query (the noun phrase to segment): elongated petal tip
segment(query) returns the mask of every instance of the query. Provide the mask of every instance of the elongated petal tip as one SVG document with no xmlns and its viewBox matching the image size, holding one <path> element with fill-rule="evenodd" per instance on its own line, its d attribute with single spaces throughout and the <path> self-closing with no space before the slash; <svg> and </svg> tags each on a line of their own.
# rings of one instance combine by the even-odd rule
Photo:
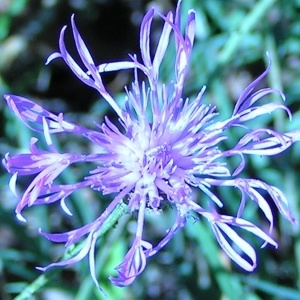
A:
<svg viewBox="0 0 300 300">
<path fill-rule="evenodd" d="M 60 203 L 63 210 L 65 212 L 70 216 L 73 216 L 73 214 L 67 206 L 65 202 L 65 198 L 62 198 Z"/>
<path fill-rule="evenodd" d="M 124 287 L 128 286 L 133 283 L 133 282 L 135 279 L 135 277 L 129 278 L 121 278 L 123 279 L 112 277 L 114 276 L 109 276 L 108 278 L 113 285 L 120 287 Z"/>
<path fill-rule="evenodd" d="M 264 248 L 269 244 L 271 243 L 269 243 L 266 241 L 265 241 L 260 248 L 263 249 Z M 277 244 L 274 240 L 273 243 L 270 244 L 276 248 L 274 249 L 278 249 L 278 242 Z"/>
<path fill-rule="evenodd" d="M 76 29 L 77 32 L 77 28 L 75 22 L 75 16 L 76 15 L 72 14 L 71 19 L 71 23 L 72 27 Z"/>
<path fill-rule="evenodd" d="M 16 173 L 14 173 L 9 182 L 9 187 L 10 189 L 16 197 L 18 197 L 16 189 L 16 184 L 18 173 L 17 171 Z M 5 161 L 5 166 L 7 169 L 8 171 L 9 169 L 9 163 L 8 165 L 7 161 Z"/>
<path fill-rule="evenodd" d="M 59 52 L 55 52 L 53 53 L 48 57 L 46 62 L 45 65 L 47 65 L 53 60 L 57 58 L 61 58 L 62 56 Z"/>
<path fill-rule="evenodd" d="M 25 223 L 28 221 L 19 213 L 16 214 L 17 219 Z"/>
</svg>

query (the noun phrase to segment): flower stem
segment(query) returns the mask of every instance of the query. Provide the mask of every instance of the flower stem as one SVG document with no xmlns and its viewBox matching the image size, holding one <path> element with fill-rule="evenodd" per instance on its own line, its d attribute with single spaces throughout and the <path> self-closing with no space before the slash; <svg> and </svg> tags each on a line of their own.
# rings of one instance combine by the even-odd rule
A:
<svg viewBox="0 0 300 300">
<path fill-rule="evenodd" d="M 50 281 L 57 273 L 61 271 L 62 268 L 54 268 L 41 275 L 35 280 L 26 287 L 19 295 L 14 298 L 14 300 L 25 300 L 29 298 L 36 293 Z M 121 217 L 129 212 L 128 206 L 122 201 L 119 204 L 108 217 L 101 228 L 98 233 L 98 237 L 102 236 L 117 223 L 120 218 Z M 62 258 L 64 260 L 68 259 L 72 257 L 78 253 L 83 246 L 85 241 L 83 240 L 75 246 L 67 248 Z"/>
</svg>

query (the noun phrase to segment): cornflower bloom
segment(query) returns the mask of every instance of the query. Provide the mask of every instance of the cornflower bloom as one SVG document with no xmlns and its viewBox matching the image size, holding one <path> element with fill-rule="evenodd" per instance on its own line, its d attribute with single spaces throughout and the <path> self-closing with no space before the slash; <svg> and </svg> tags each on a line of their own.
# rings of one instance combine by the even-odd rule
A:
<svg viewBox="0 0 300 300">
<path fill-rule="evenodd" d="M 245 155 L 271 156 L 282 152 L 299 139 L 299 131 L 280 133 L 268 128 L 253 129 L 246 125 L 248 121 L 282 108 L 291 117 L 286 106 L 276 103 L 259 104 L 260 99 L 272 93 L 278 93 L 284 100 L 284 95 L 279 91 L 269 88 L 253 91 L 269 72 L 270 64 L 264 72 L 245 89 L 237 100 L 231 117 L 222 121 L 215 121 L 216 107 L 202 103 L 205 86 L 193 100 L 181 98 L 195 36 L 195 10 L 188 11 L 184 34 L 181 30 L 180 7 L 179 1 L 175 15 L 171 12 L 164 16 L 158 13 L 164 23 L 156 50 L 152 57 L 150 47 L 150 29 L 155 14 L 152 8 L 143 19 L 140 31 L 141 62 L 136 55 L 130 55 L 130 60 L 96 65 L 77 29 L 73 16 L 71 22 L 73 35 L 77 50 L 84 67 L 80 67 L 68 52 L 64 40 L 66 25 L 61 32 L 59 42 L 60 51 L 52 54 L 46 63 L 61 57 L 77 77 L 86 84 L 96 89 L 115 111 L 121 125 L 121 130 L 106 117 L 97 130 L 88 129 L 65 120 L 62 113 L 57 116 L 24 97 L 13 95 L 5 95 L 8 105 L 17 116 L 32 130 L 44 134 L 48 149 L 43 151 L 36 146 L 37 138 L 31 138 L 30 153 L 5 156 L 3 162 L 8 172 L 13 174 L 10 184 L 12 191 L 17 194 L 16 183 L 18 176 L 35 176 L 24 192 L 16 209 L 17 218 L 25 221 L 21 211 L 27 206 L 47 204 L 60 201 L 65 212 L 70 214 L 64 200 L 76 190 L 88 187 L 105 195 L 111 194 L 116 195 L 100 216 L 94 221 L 70 232 L 54 234 L 41 232 L 45 237 L 54 242 L 64 242 L 67 247 L 86 237 L 84 246 L 78 253 L 69 259 L 51 264 L 40 270 L 46 270 L 55 266 L 66 266 L 74 263 L 89 255 L 91 276 L 97 285 L 94 256 L 97 234 L 107 219 L 123 199 L 131 212 L 137 212 L 137 228 L 134 240 L 122 263 L 116 267 L 117 277 L 110 277 L 111 282 L 118 286 L 128 286 L 144 270 L 147 258 L 152 256 L 168 243 L 178 230 L 186 224 L 188 218 L 195 213 L 203 217 L 209 222 L 218 242 L 227 255 L 245 270 L 252 271 L 256 266 L 256 253 L 252 246 L 233 229 L 241 228 L 261 238 L 264 244 L 278 245 L 272 237 L 273 215 L 269 204 L 263 195 L 268 195 L 274 202 L 281 214 L 290 221 L 294 221 L 285 195 L 276 187 L 257 179 L 245 178 L 239 176 L 246 166 Z M 176 221 L 156 246 L 142 238 L 145 221 L 145 211 L 150 209 L 156 212 L 162 208 L 165 202 L 176 208 Z M 118 104 L 104 86 L 101 73 L 133 68 L 134 78 L 131 88 L 126 88 L 124 107 Z M 51 135 L 60 133 L 81 135 L 100 149 L 97 153 L 84 154 L 60 153 L 52 143 Z M 61 172 L 74 163 L 91 163 L 91 168 L 82 181 L 72 184 L 60 184 L 54 183 Z M 220 210 L 229 199 L 220 199 L 214 190 L 215 187 L 230 187 L 241 192 L 241 199 L 239 207 L 233 216 L 221 214 Z M 160 83 L 160 68 L 172 34 L 174 39 L 176 52 L 173 82 Z M 243 211 L 248 200 L 255 203 L 262 211 L 269 223 L 269 231 L 265 232 L 250 221 L 243 219 Z M 229 129 L 239 126 L 243 132 L 232 148 L 222 150 L 220 146 L 225 140 L 230 138 Z M 202 207 L 192 191 L 196 188 L 210 199 L 208 208 Z M 239 157 L 239 163 L 232 171 L 227 161 L 232 157 Z M 147 81 L 139 82 L 138 72 L 142 72 Z"/>
</svg>

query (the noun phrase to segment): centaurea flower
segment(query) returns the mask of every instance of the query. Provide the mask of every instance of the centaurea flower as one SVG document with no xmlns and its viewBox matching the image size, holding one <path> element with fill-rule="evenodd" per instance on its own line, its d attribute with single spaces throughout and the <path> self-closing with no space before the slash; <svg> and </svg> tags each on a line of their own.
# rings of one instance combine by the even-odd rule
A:
<svg viewBox="0 0 300 300">
<path fill-rule="evenodd" d="M 150 29 L 154 14 L 154 8 L 146 14 L 141 24 L 140 39 L 141 61 L 134 55 L 130 56 L 131 60 L 97 65 L 93 60 L 75 25 L 74 15 L 71 20 L 73 35 L 77 50 L 84 67 L 80 67 L 68 52 L 64 40 L 66 25 L 61 32 L 59 42 L 59 51 L 51 55 L 47 62 L 61 57 L 80 80 L 98 91 L 114 110 L 121 125 L 121 130 L 106 117 L 97 130 L 88 129 L 66 121 L 62 114 L 56 115 L 46 110 L 37 104 L 21 96 L 5 95 L 9 108 L 31 129 L 44 134 L 48 149 L 42 151 L 36 147 L 37 138 L 32 138 L 29 154 L 6 155 L 3 161 L 6 168 L 13 175 L 10 185 L 16 195 L 16 179 L 21 176 L 36 175 L 23 194 L 16 209 L 17 217 L 23 221 L 22 211 L 26 206 L 41 205 L 60 201 L 66 213 L 71 214 L 64 201 L 76 190 L 88 187 L 104 194 L 113 194 L 114 198 L 100 216 L 94 221 L 70 232 L 55 234 L 40 232 L 48 239 L 55 242 L 64 242 L 67 247 L 87 236 L 85 244 L 78 254 L 67 260 L 50 264 L 42 270 L 55 266 L 67 266 L 80 260 L 88 254 L 92 278 L 96 282 L 94 254 L 98 231 L 120 202 L 125 199 L 131 212 L 137 211 L 137 229 L 133 244 L 120 265 L 116 267 L 118 275 L 110 278 L 112 283 L 119 286 L 130 285 L 145 268 L 147 258 L 152 256 L 168 243 L 178 230 L 185 225 L 189 216 L 196 213 L 208 220 L 219 244 L 230 258 L 247 271 L 252 271 L 256 265 L 256 255 L 252 246 L 233 230 L 239 227 L 259 237 L 266 243 L 278 247 L 272 236 L 273 216 L 270 206 L 263 194 L 267 193 L 284 217 L 293 222 L 287 199 L 279 189 L 260 180 L 238 177 L 245 167 L 245 155 L 273 155 L 283 152 L 299 139 L 299 131 L 282 133 L 266 128 L 252 129 L 246 125 L 248 121 L 282 108 L 291 117 L 290 111 L 283 105 L 276 103 L 258 104 L 261 98 L 272 93 L 278 93 L 284 100 L 284 95 L 279 91 L 269 88 L 253 91 L 269 72 L 270 62 L 266 70 L 244 90 L 236 102 L 232 116 L 222 121 L 213 121 L 217 114 L 214 106 L 201 103 L 205 87 L 199 93 L 194 100 L 184 99 L 182 95 L 195 35 L 195 10 L 189 10 L 187 17 L 185 31 L 181 32 L 180 0 L 175 15 L 170 12 L 165 16 L 158 14 L 165 21 L 155 54 L 151 57 L 150 42 Z M 163 239 L 155 246 L 143 239 L 146 209 L 159 210 L 164 202 L 169 202 L 176 210 L 176 220 Z M 134 69 L 134 79 L 131 89 L 127 87 L 124 107 L 118 104 L 104 86 L 101 74 L 117 70 Z M 98 153 L 83 154 L 59 153 L 52 143 L 51 134 L 64 133 L 78 135 L 97 145 Z M 223 215 L 217 210 L 226 204 L 226 199 L 221 199 L 214 193 L 214 187 L 236 187 L 241 193 L 241 202 L 235 216 Z M 55 183 L 61 172 L 74 163 L 92 164 L 91 170 L 81 182 L 63 185 Z M 174 38 L 176 52 L 173 82 L 160 83 L 160 68 L 172 34 Z M 247 198 L 256 203 L 268 220 L 270 227 L 267 233 L 242 217 Z M 221 150 L 220 143 L 229 138 L 228 129 L 238 126 L 244 129 L 244 133 L 232 148 Z M 195 187 L 212 200 L 207 209 L 200 205 L 191 193 Z M 230 169 L 227 159 L 235 156 L 240 157 L 240 163 L 234 170 Z M 142 72 L 147 81 L 140 83 L 137 72 Z"/>
</svg>

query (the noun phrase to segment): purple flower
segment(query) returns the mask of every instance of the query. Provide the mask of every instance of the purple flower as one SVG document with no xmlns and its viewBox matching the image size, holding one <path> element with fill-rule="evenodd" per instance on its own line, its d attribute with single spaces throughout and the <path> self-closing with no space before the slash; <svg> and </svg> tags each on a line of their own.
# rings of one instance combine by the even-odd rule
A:
<svg viewBox="0 0 300 300">
<path fill-rule="evenodd" d="M 64 40 L 65 26 L 61 32 L 59 43 L 60 52 L 50 55 L 48 62 L 56 58 L 62 58 L 79 79 L 99 92 L 115 112 L 121 125 L 121 130 L 106 117 L 97 130 L 88 129 L 66 121 L 62 114 L 56 115 L 27 99 L 16 95 L 5 95 L 8 105 L 23 122 L 34 131 L 43 133 L 48 146 L 48 150 L 39 150 L 36 145 L 37 138 L 32 138 L 29 154 L 6 155 L 3 162 L 8 172 L 13 174 L 10 186 L 16 195 L 16 182 L 19 176 L 36 175 L 23 194 L 16 209 L 17 217 L 23 221 L 22 211 L 26 206 L 39 205 L 60 201 L 65 212 L 71 214 L 65 204 L 65 199 L 75 191 L 87 187 L 105 194 L 113 194 L 114 198 L 100 216 L 93 222 L 73 231 L 59 234 L 41 233 L 52 242 L 64 242 L 67 247 L 87 236 L 83 247 L 75 256 L 67 260 L 50 264 L 42 270 L 55 266 L 66 266 L 78 261 L 89 254 L 91 276 L 96 283 L 94 255 L 97 234 L 106 220 L 123 199 L 132 212 L 137 211 L 137 232 L 133 243 L 124 260 L 116 269 L 118 276 L 109 278 L 112 283 L 119 286 L 130 285 L 145 268 L 147 258 L 152 256 L 165 246 L 193 213 L 197 213 L 208 220 L 219 244 L 232 260 L 249 272 L 256 267 L 256 255 L 253 247 L 234 231 L 237 226 L 261 238 L 265 244 L 278 245 L 272 238 L 273 215 L 269 204 L 263 195 L 268 194 L 284 217 L 293 222 L 287 199 L 279 189 L 260 180 L 238 177 L 245 167 L 245 155 L 275 155 L 289 148 L 300 136 L 298 131 L 282 133 L 266 128 L 253 129 L 247 126 L 248 121 L 282 108 L 290 116 L 289 110 L 283 105 L 272 103 L 259 104 L 260 99 L 272 93 L 277 93 L 284 99 L 282 92 L 269 88 L 253 91 L 269 72 L 270 64 L 264 72 L 246 88 L 236 102 L 232 116 L 224 121 L 215 121 L 216 107 L 201 103 L 205 86 L 193 100 L 181 98 L 195 35 L 195 11 L 189 10 L 187 18 L 185 32 L 181 34 L 180 1 L 175 16 L 170 12 L 166 16 L 158 15 L 165 21 L 154 57 L 150 53 L 150 29 L 154 14 L 153 8 L 145 16 L 141 25 L 140 37 L 141 61 L 134 55 L 130 56 L 131 60 L 97 65 L 92 58 L 76 27 L 73 16 L 71 21 L 75 44 L 84 67 L 80 67 L 67 51 Z M 146 208 L 157 212 L 164 202 L 169 202 L 177 211 L 176 220 L 160 243 L 154 246 L 143 238 Z M 117 71 L 124 69 L 134 69 L 134 81 L 131 88 L 126 88 L 124 107 L 118 104 L 104 86 L 101 75 L 105 72 Z M 82 136 L 97 146 L 100 152 L 87 154 L 58 153 L 51 140 L 51 134 L 66 133 Z M 217 211 L 231 199 L 220 199 L 214 192 L 214 187 L 231 187 L 241 192 L 241 203 L 234 216 L 223 215 Z M 174 37 L 176 53 L 173 82 L 162 83 L 159 78 L 159 70 L 165 55 L 171 33 Z M 91 165 L 90 171 L 80 183 L 62 185 L 54 183 L 61 172 L 74 163 Z M 267 233 L 242 217 L 247 200 L 255 202 L 264 214 L 270 225 Z M 228 130 L 233 127 L 240 127 L 244 132 L 232 148 L 221 150 L 220 143 L 230 137 Z M 209 208 L 202 207 L 191 193 L 194 187 L 211 199 Z M 240 157 L 240 164 L 232 171 L 228 164 L 228 157 Z M 138 78 L 139 71 L 143 73 L 147 81 L 141 83 Z"/>
</svg>

